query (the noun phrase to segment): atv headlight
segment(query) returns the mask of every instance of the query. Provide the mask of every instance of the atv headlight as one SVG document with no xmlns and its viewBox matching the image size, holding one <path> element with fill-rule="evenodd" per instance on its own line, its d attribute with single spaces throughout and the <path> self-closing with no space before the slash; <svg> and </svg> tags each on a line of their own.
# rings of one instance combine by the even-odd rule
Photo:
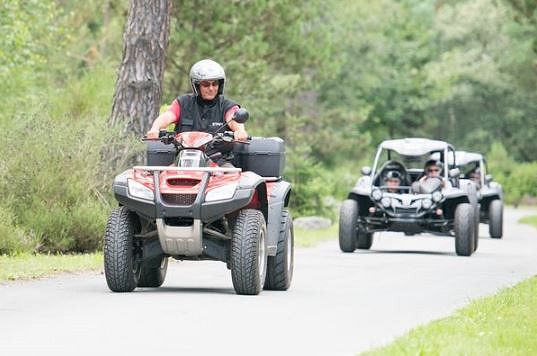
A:
<svg viewBox="0 0 537 356">
<path fill-rule="evenodd" d="M 441 192 L 440 191 L 436 191 L 432 193 L 432 199 L 434 202 L 438 202 L 442 200 L 443 196 Z"/>
<path fill-rule="evenodd" d="M 384 208 L 387 208 L 391 206 L 391 198 L 387 197 L 383 197 L 385 198 L 382 198 L 381 203 Z"/>
<path fill-rule="evenodd" d="M 428 209 L 431 208 L 433 203 L 431 199 L 427 198 L 426 198 L 422 200 L 422 206 L 424 209 Z"/>
<path fill-rule="evenodd" d="M 212 201 L 223 200 L 232 198 L 236 189 L 237 185 L 236 183 L 234 184 L 228 184 L 224 186 L 216 188 L 211 190 L 206 194 L 205 201 Z"/>
<path fill-rule="evenodd" d="M 376 201 L 377 201 L 381 200 L 382 196 L 382 191 L 381 193 L 380 189 L 374 189 L 371 193 L 372 198 Z"/>
<path fill-rule="evenodd" d="M 153 201 L 154 197 L 154 193 L 153 191 L 142 184 L 132 179 L 128 179 L 128 190 L 130 195 L 141 199 Z"/>
</svg>

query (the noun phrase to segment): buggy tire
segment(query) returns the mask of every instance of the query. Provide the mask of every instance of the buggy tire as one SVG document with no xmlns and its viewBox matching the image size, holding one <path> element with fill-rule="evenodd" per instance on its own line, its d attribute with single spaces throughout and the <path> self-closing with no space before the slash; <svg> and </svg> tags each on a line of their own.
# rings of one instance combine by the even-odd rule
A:
<svg viewBox="0 0 537 356">
<path fill-rule="evenodd" d="M 154 258 L 143 262 L 141 268 L 141 273 L 140 278 L 138 282 L 137 287 L 146 287 L 155 288 L 159 287 L 163 284 L 167 272 L 168 262 L 168 258 L 165 256 L 158 256 Z"/>
<path fill-rule="evenodd" d="M 466 191 L 468 195 L 469 202 L 474 209 L 475 224 L 474 225 L 474 251 L 477 250 L 479 242 L 479 235 L 480 213 L 480 206 L 478 201 L 477 192 L 477 188 L 474 182 L 468 182 Z"/>
<path fill-rule="evenodd" d="M 293 274 L 294 258 L 294 238 L 293 223 L 291 215 L 285 208 L 282 212 L 280 230 L 277 245 L 276 256 L 268 256 L 267 267 L 267 272 L 264 289 L 273 290 L 287 290 L 290 286 Z"/>
<path fill-rule="evenodd" d="M 339 245 L 342 252 L 349 253 L 354 252 L 356 248 L 357 232 L 358 205 L 356 201 L 351 199 L 346 199 L 342 204 L 340 209 L 339 224 Z"/>
<path fill-rule="evenodd" d="M 237 294 L 248 295 L 258 295 L 263 288 L 266 277 L 267 263 L 266 236 L 266 226 L 265 219 L 261 211 L 254 209 L 241 209 L 233 223 L 233 234 L 231 242 L 231 250 L 230 254 L 232 282 L 235 290 Z"/>
<path fill-rule="evenodd" d="M 489 209 L 489 233 L 491 238 L 501 239 L 503 235 L 503 203 L 500 199 L 495 199 L 490 202 Z"/>
<path fill-rule="evenodd" d="M 137 286 L 140 275 L 141 268 L 140 264 L 136 262 L 134 240 L 134 235 L 137 229 L 138 223 L 136 219 L 136 215 L 123 206 L 113 209 L 109 217 L 104 238 L 104 266 L 106 282 L 110 290 L 114 292 L 132 292 Z"/>
<path fill-rule="evenodd" d="M 455 247 L 457 255 L 462 256 L 470 256 L 474 251 L 474 234 L 475 230 L 474 223 L 475 225 L 474 209 L 470 203 L 461 203 L 456 207 L 454 220 L 455 242 Z"/>
<path fill-rule="evenodd" d="M 358 232 L 357 243 L 357 248 L 366 250 L 370 249 L 371 246 L 373 242 L 373 233 L 364 233 L 360 231 Z"/>
</svg>

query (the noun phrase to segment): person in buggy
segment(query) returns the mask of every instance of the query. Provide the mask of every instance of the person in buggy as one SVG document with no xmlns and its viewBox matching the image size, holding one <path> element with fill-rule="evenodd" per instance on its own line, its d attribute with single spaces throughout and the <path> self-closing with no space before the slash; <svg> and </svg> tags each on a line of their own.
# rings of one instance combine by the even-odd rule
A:
<svg viewBox="0 0 537 356">
<path fill-rule="evenodd" d="M 386 191 L 392 193 L 401 193 L 399 188 L 401 184 L 401 179 L 402 177 L 400 172 L 395 170 L 392 170 L 387 172 L 384 178 L 384 186 L 386 187 Z"/>
<path fill-rule="evenodd" d="M 191 131 L 214 133 L 224 125 L 227 124 L 230 130 L 234 132 L 234 139 L 240 141 L 247 141 L 248 135 L 243 124 L 238 123 L 232 120 L 233 116 L 239 109 L 240 105 L 231 100 L 224 97 L 224 90 L 226 78 L 225 72 L 220 64 L 210 59 L 205 59 L 195 63 L 190 70 L 190 82 L 193 93 L 180 96 L 173 101 L 168 110 L 159 115 L 154 121 L 146 136 L 151 139 L 158 138 L 160 130 L 167 128 L 170 124 L 175 124 L 176 133 Z M 214 148 L 223 153 L 222 159 L 217 162 L 220 166 L 231 166 L 232 154 L 229 149 L 224 148 L 225 144 Z"/>
<path fill-rule="evenodd" d="M 412 185 L 412 192 L 418 194 L 423 192 L 423 187 L 426 186 L 442 188 L 447 184 L 442 176 L 443 163 L 441 161 L 434 159 L 430 159 L 424 164 L 424 169 L 423 176 L 416 181 Z"/>
</svg>

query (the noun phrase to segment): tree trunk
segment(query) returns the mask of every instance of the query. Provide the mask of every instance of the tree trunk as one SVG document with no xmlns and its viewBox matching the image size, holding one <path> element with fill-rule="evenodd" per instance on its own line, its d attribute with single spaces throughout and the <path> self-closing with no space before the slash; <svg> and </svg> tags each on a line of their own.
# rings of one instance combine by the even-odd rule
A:
<svg viewBox="0 0 537 356">
<path fill-rule="evenodd" d="M 124 122 L 126 132 L 132 132 L 140 136 L 149 129 L 154 119 L 158 116 L 162 92 L 162 84 L 165 66 L 165 56 L 168 45 L 170 26 L 171 0 L 131 0 L 128 13 L 128 17 L 124 32 L 123 57 L 117 79 L 110 121 L 113 124 Z"/>
</svg>

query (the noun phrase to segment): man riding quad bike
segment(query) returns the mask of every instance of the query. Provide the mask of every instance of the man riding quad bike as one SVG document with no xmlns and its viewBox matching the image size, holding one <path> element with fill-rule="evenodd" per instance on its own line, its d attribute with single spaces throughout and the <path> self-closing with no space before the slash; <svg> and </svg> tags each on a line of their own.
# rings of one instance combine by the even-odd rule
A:
<svg viewBox="0 0 537 356">
<path fill-rule="evenodd" d="M 356 249 L 368 249 L 372 246 L 374 232 L 389 231 L 403 232 L 408 235 L 426 232 L 441 235 L 451 235 L 455 237 L 455 250 L 458 255 L 469 256 L 476 250 L 476 206 L 471 204 L 471 195 L 476 192 L 459 183 L 457 168 L 449 170 L 445 160 L 449 152 L 455 151 L 451 145 L 441 141 L 415 138 L 382 141 L 378 148 L 372 169 L 368 167 L 362 167 L 362 176 L 341 206 L 339 228 L 339 239 L 340 249 L 344 252 L 352 252 Z M 386 184 L 395 177 L 400 181 L 397 186 Z"/>
<path fill-rule="evenodd" d="M 461 172 L 461 181 L 465 181 L 472 182 L 475 186 L 477 190 L 477 196 L 480 207 L 480 222 L 489 225 L 489 233 L 491 238 L 502 238 L 503 232 L 503 195 L 502 186 L 498 183 L 493 181 L 491 175 L 487 173 L 487 163 L 482 154 L 462 151 L 455 151 L 455 161 L 457 166 Z M 451 154 L 450 161 L 453 161 Z"/>
<path fill-rule="evenodd" d="M 205 60 L 195 64 L 190 72 L 192 88 L 196 94 L 179 97 L 169 111 L 157 118 L 147 136 L 150 143 L 148 147 L 147 166 L 136 166 L 115 177 L 113 189 L 120 206 L 113 210 L 108 220 L 104 242 L 105 277 L 109 288 L 116 292 L 131 292 L 137 287 L 160 287 L 164 281 L 169 257 L 181 260 L 218 260 L 226 263 L 231 272 L 234 289 L 239 294 L 256 295 L 263 289 L 284 290 L 289 288 L 293 272 L 293 226 L 291 216 L 287 209 L 290 197 L 290 184 L 282 179 L 285 156 L 284 142 L 278 138 L 254 138 L 249 140 L 243 125 L 249 116 L 247 112 L 222 96 L 225 79 L 223 69 L 215 61 Z M 162 128 L 176 122 L 176 133 L 161 132 Z"/>
</svg>

